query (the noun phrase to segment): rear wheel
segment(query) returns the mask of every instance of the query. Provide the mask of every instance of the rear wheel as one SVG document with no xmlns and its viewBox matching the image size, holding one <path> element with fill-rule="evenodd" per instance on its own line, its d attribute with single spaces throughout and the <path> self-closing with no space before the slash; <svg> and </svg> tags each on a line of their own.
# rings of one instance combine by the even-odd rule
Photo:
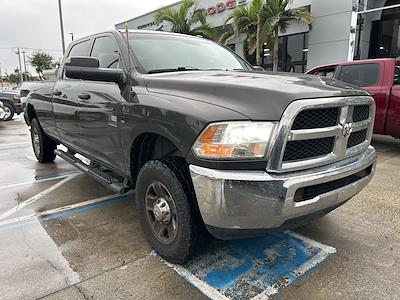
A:
<svg viewBox="0 0 400 300">
<path fill-rule="evenodd" d="M 42 163 L 46 163 L 54 161 L 55 157 L 54 150 L 56 149 L 57 145 L 55 142 L 45 135 L 37 119 L 33 119 L 31 122 L 31 139 L 34 153 L 38 161 Z"/>
<path fill-rule="evenodd" d="M 204 238 L 201 231 L 202 225 L 199 213 L 194 204 L 195 200 L 190 183 L 186 178 L 182 166 L 178 166 L 177 161 L 160 161 L 154 160 L 146 163 L 139 172 L 136 187 L 136 197 L 140 221 L 146 238 L 150 244 L 158 254 L 170 262 L 182 264 L 188 260 L 193 253 L 197 245 L 200 238 Z"/>
<path fill-rule="evenodd" d="M 14 108 L 10 103 L 4 102 L 3 105 L 4 113 L 5 111 L 4 121 L 9 121 L 13 119 L 15 113 L 15 109 Z"/>
</svg>

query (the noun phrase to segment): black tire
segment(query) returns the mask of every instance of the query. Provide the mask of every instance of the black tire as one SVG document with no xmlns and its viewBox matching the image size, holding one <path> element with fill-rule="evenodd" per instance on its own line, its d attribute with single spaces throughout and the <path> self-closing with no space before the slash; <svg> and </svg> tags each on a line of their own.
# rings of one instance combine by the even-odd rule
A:
<svg viewBox="0 0 400 300">
<path fill-rule="evenodd" d="M 168 160 L 153 160 L 146 163 L 141 169 L 138 175 L 136 186 L 136 199 L 140 222 L 147 240 L 157 253 L 169 262 L 174 263 L 182 264 L 189 260 L 198 245 L 200 240 L 206 237 L 205 228 L 196 205 L 196 201 L 191 182 L 187 179 L 189 175 L 187 166 L 178 160 L 174 159 Z M 172 197 L 172 202 L 167 195 L 166 197 L 172 216 L 174 207 L 176 212 L 175 220 L 176 230 L 175 237 L 171 241 L 165 242 L 160 241 L 160 236 L 155 234 L 150 219 L 149 215 L 153 214 L 153 220 L 156 220 L 154 216 L 155 210 L 153 206 L 153 212 L 146 207 L 149 200 L 148 193 L 156 183 L 160 183 Z M 170 223 L 164 225 L 170 228 L 174 215 Z M 175 234 L 167 234 L 167 239 Z M 157 199 L 153 201 L 157 203 Z"/>
<path fill-rule="evenodd" d="M 12 120 L 15 114 L 15 109 L 13 105 L 7 102 L 3 102 L 4 109 L 8 115 L 5 119 L 4 117 L 4 121 L 8 121 Z"/>
<path fill-rule="evenodd" d="M 36 157 L 38 161 L 42 163 L 46 163 L 53 162 L 56 156 L 54 152 L 57 146 L 55 142 L 45 135 L 37 119 L 33 118 L 31 122 L 31 138 L 33 150 Z"/>
</svg>

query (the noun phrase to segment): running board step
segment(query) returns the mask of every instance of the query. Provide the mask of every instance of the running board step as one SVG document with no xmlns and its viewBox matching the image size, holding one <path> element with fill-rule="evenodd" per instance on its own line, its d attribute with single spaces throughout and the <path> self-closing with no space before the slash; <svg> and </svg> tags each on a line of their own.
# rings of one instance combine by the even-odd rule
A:
<svg viewBox="0 0 400 300">
<path fill-rule="evenodd" d="M 72 165 L 84 172 L 88 174 L 96 180 L 104 185 L 113 191 L 117 193 L 123 194 L 127 193 L 130 189 L 129 185 L 127 184 L 128 180 L 126 178 L 122 181 L 118 178 L 111 172 L 106 172 L 97 167 L 91 165 L 89 166 L 85 164 L 71 153 L 63 151 L 59 149 L 55 149 L 54 153 Z"/>
</svg>

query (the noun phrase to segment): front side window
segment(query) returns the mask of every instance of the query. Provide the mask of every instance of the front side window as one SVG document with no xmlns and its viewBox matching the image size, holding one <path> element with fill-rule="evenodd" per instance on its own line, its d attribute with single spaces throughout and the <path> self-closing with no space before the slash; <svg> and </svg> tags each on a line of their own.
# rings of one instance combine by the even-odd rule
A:
<svg viewBox="0 0 400 300">
<path fill-rule="evenodd" d="M 400 62 L 397 62 L 395 66 L 394 77 L 394 84 L 396 85 L 400 85 Z"/>
<path fill-rule="evenodd" d="M 90 43 L 90 39 L 83 41 L 73 45 L 68 54 L 67 59 L 71 57 L 82 56 L 88 56 L 89 52 Z M 65 74 L 65 70 L 64 69 L 59 73 L 60 78 L 66 78 Z"/>
<path fill-rule="evenodd" d="M 361 87 L 373 86 L 377 84 L 379 79 L 379 64 L 373 63 L 363 64 L 346 65 L 342 66 L 338 75 L 338 80 Z"/>
<path fill-rule="evenodd" d="M 87 56 L 89 51 L 90 41 L 91 40 L 87 40 L 74 45 L 73 45 L 69 53 L 68 57 L 79 56 Z"/>
<path fill-rule="evenodd" d="M 328 69 L 323 69 L 317 70 L 314 74 L 314 75 L 319 76 L 321 76 L 329 78 L 333 78 L 335 73 L 336 68 L 326 68 Z"/>
<path fill-rule="evenodd" d="M 250 64 L 249 64 L 233 52 L 206 39 L 194 37 L 173 35 L 159 34 L 153 33 L 149 34 L 143 33 L 129 34 L 129 43 L 135 58 L 138 64 L 138 71 L 142 73 L 153 73 L 184 70 L 253 70 Z"/>
<path fill-rule="evenodd" d="M 103 36 L 105 37 L 100 37 L 96 38 L 91 52 L 91 56 L 96 57 L 99 61 L 99 66 L 102 68 L 118 69 L 119 67 L 120 55 L 116 43 L 113 38 L 107 36 Z"/>
</svg>

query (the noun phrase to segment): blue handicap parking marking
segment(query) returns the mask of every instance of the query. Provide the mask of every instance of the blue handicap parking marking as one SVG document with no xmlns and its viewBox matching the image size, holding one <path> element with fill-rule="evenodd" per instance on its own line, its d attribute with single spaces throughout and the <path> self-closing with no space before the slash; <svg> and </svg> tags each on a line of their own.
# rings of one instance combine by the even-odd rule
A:
<svg viewBox="0 0 400 300">
<path fill-rule="evenodd" d="M 305 275 L 336 251 L 334 248 L 322 244 L 292 232 L 287 231 L 272 234 L 258 238 L 231 241 L 218 243 L 183 266 L 169 265 L 207 296 L 212 299 L 267 299 L 276 294 Z"/>
</svg>

